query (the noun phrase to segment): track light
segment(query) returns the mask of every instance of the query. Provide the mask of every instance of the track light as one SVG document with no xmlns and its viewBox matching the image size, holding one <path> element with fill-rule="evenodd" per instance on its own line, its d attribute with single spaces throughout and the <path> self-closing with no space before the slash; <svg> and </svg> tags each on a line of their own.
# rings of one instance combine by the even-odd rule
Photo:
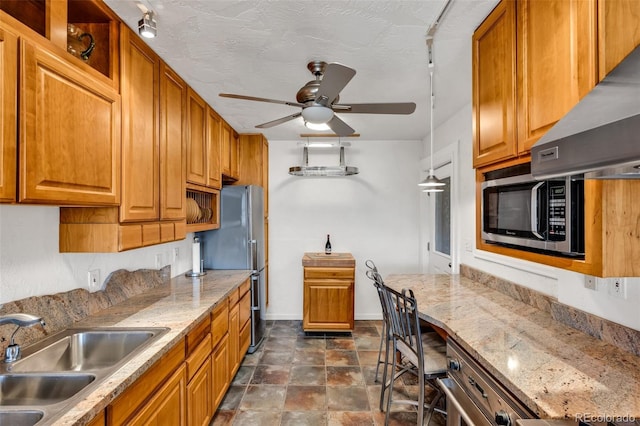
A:
<svg viewBox="0 0 640 426">
<path fill-rule="evenodd" d="M 141 36 L 147 38 L 156 38 L 157 34 L 156 22 L 153 16 L 154 15 L 153 11 L 148 11 L 144 13 L 143 18 L 139 20 L 138 25 L 138 31 Z"/>
</svg>

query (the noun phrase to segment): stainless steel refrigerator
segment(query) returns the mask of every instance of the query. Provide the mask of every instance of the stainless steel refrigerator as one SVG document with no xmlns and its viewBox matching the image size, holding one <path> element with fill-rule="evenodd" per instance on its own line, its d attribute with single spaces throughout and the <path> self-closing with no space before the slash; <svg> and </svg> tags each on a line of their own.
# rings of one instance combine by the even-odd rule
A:
<svg viewBox="0 0 640 426">
<path fill-rule="evenodd" d="M 219 229 L 198 233 L 201 240 L 201 249 L 205 269 L 244 269 L 251 270 L 251 341 L 248 353 L 254 353 L 261 342 L 266 329 L 265 314 L 266 309 L 265 288 L 265 251 L 264 228 L 264 196 L 262 187 L 253 185 L 246 186 L 227 186 L 222 189 L 220 202 L 221 220 Z"/>
</svg>

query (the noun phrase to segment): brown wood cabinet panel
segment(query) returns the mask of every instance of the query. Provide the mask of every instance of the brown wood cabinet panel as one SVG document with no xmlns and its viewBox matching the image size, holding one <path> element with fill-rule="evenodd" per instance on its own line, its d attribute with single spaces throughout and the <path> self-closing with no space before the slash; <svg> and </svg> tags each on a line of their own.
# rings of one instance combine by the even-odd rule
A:
<svg viewBox="0 0 640 426">
<path fill-rule="evenodd" d="M 181 425 L 185 423 L 184 408 L 184 391 L 186 384 L 185 365 L 185 344 L 178 344 L 165 355 L 127 389 L 112 403 L 107 408 L 107 424 L 112 426 L 125 424 L 127 420 L 140 410 L 151 395 L 160 393 L 167 388 L 172 389 L 171 394 L 175 397 L 174 385 L 180 383 L 181 404 L 179 404 L 182 408 L 174 413 L 180 417 L 180 422 L 172 423 L 159 423 L 162 424 Z M 143 423 L 149 417 L 136 415 L 137 420 Z M 167 417 L 167 422 L 177 418 L 172 415 Z M 166 380 L 171 374 L 171 379 Z"/>
<path fill-rule="evenodd" d="M 249 319 L 245 324 L 241 327 L 239 341 L 240 339 L 240 359 L 242 360 L 247 352 L 250 345 L 251 333 L 251 323 Z"/>
<path fill-rule="evenodd" d="M 159 198 L 159 82 L 160 59 L 152 49 L 123 24 L 121 39 L 122 91 L 122 145 L 122 201 L 120 211 L 120 222 L 127 222 L 149 220 L 158 220 L 160 211 Z"/>
<path fill-rule="evenodd" d="M 219 305 L 215 307 L 212 313 L 211 331 L 212 337 L 212 346 L 215 347 L 221 341 L 223 336 L 226 335 L 229 328 L 229 307 L 228 302 L 226 299 L 219 304 Z"/>
<path fill-rule="evenodd" d="M 230 371 L 229 376 L 230 381 L 235 375 L 239 368 L 241 359 L 240 350 L 240 322 L 239 305 L 237 303 L 230 307 L 229 314 L 229 334 L 228 332 L 229 340 L 228 346 L 229 368 Z"/>
<path fill-rule="evenodd" d="M 207 110 L 207 178 L 206 186 L 220 190 L 222 188 L 221 161 L 221 151 L 222 149 L 221 134 L 223 123 L 221 117 L 208 105 Z"/>
<path fill-rule="evenodd" d="M 205 362 L 189 382 L 187 386 L 187 426 L 208 426 L 213 415 L 212 404 L 212 366 L 209 355 Z"/>
<path fill-rule="evenodd" d="M 226 334 L 222 339 L 218 345 L 213 351 L 211 359 L 213 376 L 212 385 L 213 407 L 214 411 L 219 405 L 222 400 L 229 385 L 230 379 L 229 352 L 228 348 L 229 342 L 229 334 Z"/>
<path fill-rule="evenodd" d="M 98 78 L 82 71 L 41 45 L 23 39 L 20 43 L 20 120 L 19 139 L 20 183 L 19 200 L 23 202 L 36 202 L 60 204 L 117 205 L 120 200 L 120 97 L 107 78 Z M 60 104 L 61 99 L 65 100 L 63 108 Z"/>
<path fill-rule="evenodd" d="M 354 323 L 354 294 L 353 281 L 349 280 L 328 280 L 313 279 L 315 280 L 304 280 L 303 326 L 303 330 L 352 330 Z"/>
<path fill-rule="evenodd" d="M 187 85 L 178 75 L 161 61 L 160 68 L 160 200 L 160 220 L 178 220 L 186 218 L 186 139 Z"/>
<path fill-rule="evenodd" d="M 264 217 L 268 218 L 268 177 L 269 173 L 268 152 L 269 142 L 263 134 L 239 134 L 239 143 L 238 178 L 237 183 L 244 185 L 258 185 L 262 187 L 264 192 Z"/>
<path fill-rule="evenodd" d="M 0 153 L 0 202 L 16 202 L 17 152 L 17 118 L 18 110 L 17 99 L 18 77 L 18 36 L 0 25 Z"/>
<path fill-rule="evenodd" d="M 210 357 L 212 347 L 211 342 L 211 335 L 209 332 L 204 339 L 187 359 L 185 363 L 187 367 L 187 380 L 191 381 L 205 361 L 208 361 L 209 355 Z"/>
<path fill-rule="evenodd" d="M 596 83 L 596 0 L 551 0 L 543 2 L 529 0 L 517 2 L 517 70 L 518 152 L 528 151 L 533 144 L 574 106 Z"/>
<path fill-rule="evenodd" d="M 634 0 L 598 0 L 598 38 L 599 80 L 601 80 L 636 47 L 640 44 L 640 1 Z"/>
<path fill-rule="evenodd" d="M 153 425 L 180 426 L 186 425 L 186 384 L 185 369 L 182 365 L 164 384 L 154 395 L 150 401 L 146 404 L 142 408 L 134 418 L 127 424 L 133 426 Z"/>
<path fill-rule="evenodd" d="M 239 176 L 239 135 L 233 130 L 229 124 L 223 121 L 221 132 L 221 169 L 224 181 L 234 182 L 238 180 Z"/>
<path fill-rule="evenodd" d="M 106 424 L 106 418 L 105 411 L 103 410 L 86 425 L 89 426 L 105 426 Z"/>
<path fill-rule="evenodd" d="M 188 137 L 187 146 L 187 182 L 205 186 L 207 181 L 207 160 L 206 115 L 207 106 L 205 102 L 194 90 L 189 87 L 187 94 L 187 133 Z"/>
<path fill-rule="evenodd" d="M 208 316 L 198 324 L 189 332 L 185 338 L 186 350 L 186 355 L 190 356 L 194 350 L 199 347 L 200 343 L 210 334 L 211 330 L 211 318 L 208 314 Z"/>
<path fill-rule="evenodd" d="M 516 31 L 515 2 L 502 0 L 474 33 L 472 39 L 472 118 L 473 140 L 473 163 L 474 167 L 490 163 L 517 155 L 516 132 L 516 80 L 515 76 L 516 62 L 516 49 L 515 45 Z"/>
</svg>

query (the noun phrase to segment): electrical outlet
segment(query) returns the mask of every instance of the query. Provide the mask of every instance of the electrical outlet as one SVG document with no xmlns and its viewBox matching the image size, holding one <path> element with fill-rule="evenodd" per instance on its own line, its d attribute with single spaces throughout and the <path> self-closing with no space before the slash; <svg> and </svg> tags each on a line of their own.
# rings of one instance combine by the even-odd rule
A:
<svg viewBox="0 0 640 426">
<path fill-rule="evenodd" d="M 584 286 L 585 288 L 593 290 L 597 290 L 597 284 L 596 277 L 588 275 L 585 275 L 585 279 Z"/>
<path fill-rule="evenodd" d="M 179 247 L 174 247 L 173 252 L 173 262 L 171 263 L 176 263 L 178 261 L 179 257 Z"/>
<path fill-rule="evenodd" d="M 155 268 L 158 269 L 162 268 L 163 264 L 163 257 L 161 253 L 159 253 L 155 255 Z"/>
<path fill-rule="evenodd" d="M 90 292 L 95 292 L 99 290 L 100 290 L 102 282 L 101 283 L 100 274 L 100 269 L 96 269 L 88 271 L 88 288 Z"/>
<path fill-rule="evenodd" d="M 623 299 L 627 299 L 626 284 L 626 278 L 616 277 L 618 278 L 607 278 L 607 282 L 608 286 L 607 287 L 609 295 L 618 298 Z"/>
<path fill-rule="evenodd" d="M 469 240 L 465 240 L 465 250 L 468 252 L 472 252 L 473 250 L 473 245 L 471 241 Z"/>
</svg>

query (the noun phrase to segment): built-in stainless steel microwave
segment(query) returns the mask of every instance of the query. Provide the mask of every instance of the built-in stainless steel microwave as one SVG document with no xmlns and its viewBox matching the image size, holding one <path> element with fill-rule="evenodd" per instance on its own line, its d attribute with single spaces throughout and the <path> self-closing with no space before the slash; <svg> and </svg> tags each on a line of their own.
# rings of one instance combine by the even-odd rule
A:
<svg viewBox="0 0 640 426">
<path fill-rule="evenodd" d="M 534 180 L 526 165 L 511 170 L 507 169 L 485 174 L 485 180 L 482 184 L 482 239 L 487 242 L 520 248 L 527 250 L 574 257 L 584 258 L 584 180 L 570 177 L 539 181 Z"/>
</svg>

